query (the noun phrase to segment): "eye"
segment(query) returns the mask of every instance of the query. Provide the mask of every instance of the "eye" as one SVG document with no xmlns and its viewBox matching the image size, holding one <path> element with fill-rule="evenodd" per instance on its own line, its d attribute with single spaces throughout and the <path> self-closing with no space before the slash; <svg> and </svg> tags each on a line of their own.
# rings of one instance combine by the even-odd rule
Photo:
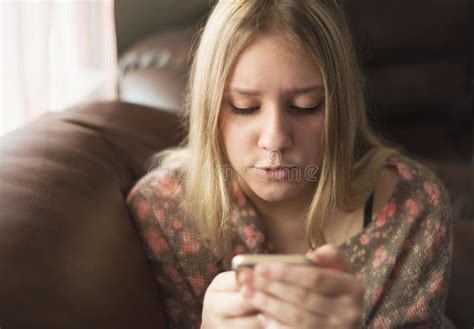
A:
<svg viewBox="0 0 474 329">
<path fill-rule="evenodd" d="M 244 108 L 240 108 L 235 106 L 231 104 L 230 109 L 232 113 L 239 115 L 249 115 L 253 113 L 259 109 L 259 107 Z"/>
<path fill-rule="evenodd" d="M 300 114 L 310 114 L 314 113 L 318 111 L 324 107 L 324 103 L 322 103 L 314 107 L 306 108 L 294 106 L 290 106 L 290 109 L 294 111 L 295 113 Z"/>
<path fill-rule="evenodd" d="M 322 103 L 314 107 L 307 108 L 294 106 L 290 106 L 290 109 L 296 114 L 311 114 L 316 112 L 323 108 L 324 104 L 325 103 Z M 258 107 L 244 108 L 240 108 L 235 106 L 231 104 L 230 107 L 231 112 L 238 115 L 249 115 L 255 112 L 260 108 Z"/>
</svg>

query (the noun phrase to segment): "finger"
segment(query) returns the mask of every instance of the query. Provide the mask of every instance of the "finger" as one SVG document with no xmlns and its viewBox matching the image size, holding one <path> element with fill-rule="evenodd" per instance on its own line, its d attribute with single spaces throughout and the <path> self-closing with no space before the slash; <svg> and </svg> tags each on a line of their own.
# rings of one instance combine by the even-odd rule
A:
<svg viewBox="0 0 474 329">
<path fill-rule="evenodd" d="M 317 266 L 301 266 L 289 265 L 278 263 L 272 264 L 258 264 L 255 268 L 255 273 L 264 277 L 300 287 L 321 294 L 328 296 L 338 296 L 358 291 L 359 281 L 350 273 L 336 271 L 331 269 L 321 268 Z"/>
<path fill-rule="evenodd" d="M 245 268 L 239 269 L 241 270 L 236 271 L 236 277 L 237 283 L 239 287 L 244 284 L 247 283 L 251 282 L 253 279 L 253 269 L 247 268 L 243 267 Z"/>
<path fill-rule="evenodd" d="M 314 293 L 309 289 L 286 283 L 286 282 L 269 279 L 257 273 L 256 274 L 253 284 L 253 288 L 262 290 L 269 294 L 274 296 L 279 299 L 287 301 L 296 305 L 296 306 L 305 308 L 310 311 L 323 316 L 329 314 L 337 307 L 336 300 L 333 298 L 320 294 Z"/>
<path fill-rule="evenodd" d="M 223 272 L 217 275 L 213 280 L 209 287 L 210 291 L 233 291 L 237 292 L 239 289 L 237 284 L 235 271 L 226 271 L 228 272 Z"/>
<path fill-rule="evenodd" d="M 235 317 L 252 314 L 258 311 L 248 300 L 246 300 L 242 294 L 233 292 L 210 292 L 208 296 L 205 297 L 209 299 L 210 309 L 216 310 L 219 315 L 223 317 Z"/>
<path fill-rule="evenodd" d="M 262 327 L 261 323 L 257 318 L 257 314 L 253 314 L 255 315 L 242 316 L 233 318 L 230 318 L 226 320 L 224 328 L 239 328 L 237 329 L 245 328 L 254 329 L 252 328 L 258 329 L 256 328 L 261 329 Z"/>
<path fill-rule="evenodd" d="M 311 312 L 315 313 L 321 317 L 318 321 L 324 321 L 331 322 L 331 317 L 335 317 L 344 319 L 345 323 L 351 324 L 357 324 L 362 316 L 363 310 L 363 293 L 357 295 L 353 293 L 352 298 L 348 295 L 336 297 L 327 297 L 321 294 L 316 294 L 307 289 L 305 289 L 292 285 L 286 284 L 280 281 L 270 280 L 264 278 L 257 274 L 254 281 L 253 288 L 261 290 L 270 295 L 293 304 L 300 308 L 304 308 Z"/>
<path fill-rule="evenodd" d="M 331 269 L 346 272 L 350 272 L 350 267 L 343 254 L 336 245 L 326 244 L 312 251 L 311 251 L 306 254 L 306 257 L 312 261 L 318 266 L 322 267 L 331 268 Z"/>
<path fill-rule="evenodd" d="M 261 312 L 274 318 L 279 322 L 284 325 L 303 327 L 312 327 L 326 322 L 323 316 L 310 312 L 303 308 L 279 299 L 260 290 L 255 290 L 254 294 L 249 299 L 254 306 L 258 308 Z"/>
<path fill-rule="evenodd" d="M 262 328 L 269 329 L 291 329 L 291 327 L 286 325 L 285 325 L 270 315 L 269 314 L 259 313 L 257 316 L 257 318 L 260 323 Z"/>
</svg>

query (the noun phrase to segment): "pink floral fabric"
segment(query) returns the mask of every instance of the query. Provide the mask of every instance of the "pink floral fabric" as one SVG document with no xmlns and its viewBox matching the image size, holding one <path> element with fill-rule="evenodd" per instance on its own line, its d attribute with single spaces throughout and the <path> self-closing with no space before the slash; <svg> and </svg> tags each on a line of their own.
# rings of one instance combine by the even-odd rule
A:
<svg viewBox="0 0 474 329">
<path fill-rule="evenodd" d="M 450 202 L 444 186 L 432 172 L 417 162 L 404 157 L 392 156 L 386 160 L 386 166 L 395 166 L 400 176 L 400 180 L 388 202 L 371 224 L 339 246 L 351 265 L 353 273 L 363 280 L 365 288 L 364 311 L 364 328 L 390 328 L 405 327 L 428 328 L 451 328 L 451 323 L 444 317 L 444 311 L 450 272 L 453 243 L 452 238 Z M 188 218 L 184 216 L 179 206 L 183 192 L 183 186 L 175 167 L 155 170 L 139 180 L 128 195 L 127 202 L 154 274 L 163 301 L 169 328 L 199 328 L 204 294 L 214 277 L 220 272 L 229 270 L 227 262 L 212 256 L 205 246 L 193 224 L 199 218 Z M 272 245 L 265 237 L 265 230 L 252 205 L 245 197 L 238 185 L 234 185 L 233 190 L 235 202 L 231 217 L 233 233 L 231 257 L 241 253 L 272 253 Z"/>
</svg>

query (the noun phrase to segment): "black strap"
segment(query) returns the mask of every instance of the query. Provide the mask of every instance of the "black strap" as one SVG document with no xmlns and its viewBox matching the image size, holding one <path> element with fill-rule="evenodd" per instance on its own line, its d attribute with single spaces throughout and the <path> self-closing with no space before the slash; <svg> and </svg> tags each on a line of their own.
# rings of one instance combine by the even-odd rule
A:
<svg viewBox="0 0 474 329">
<path fill-rule="evenodd" d="M 365 204 L 364 213 L 364 227 L 365 227 L 371 223 L 372 216 L 373 200 L 374 194 L 373 191 L 369 198 Z"/>
</svg>

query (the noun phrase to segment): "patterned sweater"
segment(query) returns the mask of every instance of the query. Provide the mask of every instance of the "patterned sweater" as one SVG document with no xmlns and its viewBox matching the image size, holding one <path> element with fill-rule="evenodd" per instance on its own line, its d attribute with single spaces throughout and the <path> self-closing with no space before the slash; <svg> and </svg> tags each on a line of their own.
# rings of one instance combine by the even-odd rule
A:
<svg viewBox="0 0 474 329">
<path fill-rule="evenodd" d="M 414 327 L 419 328 L 451 328 L 452 324 L 444 315 L 450 272 L 453 245 L 450 202 L 446 190 L 436 176 L 428 169 L 417 162 L 404 157 L 392 156 L 385 161 L 385 166 L 394 166 L 398 171 L 400 178 L 391 197 L 371 223 L 339 246 L 351 265 L 352 272 L 363 280 L 365 290 L 363 324 L 368 328 Z M 154 274 L 163 302 L 169 328 L 200 328 L 202 305 L 205 291 L 215 276 L 222 271 L 229 270 L 223 261 L 215 258 L 204 245 L 190 218 L 183 215 L 179 205 L 183 192 L 183 185 L 177 174 L 176 168 L 161 168 L 150 172 L 139 180 L 128 195 L 127 202 Z M 235 202 L 231 217 L 233 233 L 231 256 L 241 253 L 272 253 L 272 246 L 265 238 L 265 229 L 254 208 L 236 185 L 233 191 Z"/>
</svg>

